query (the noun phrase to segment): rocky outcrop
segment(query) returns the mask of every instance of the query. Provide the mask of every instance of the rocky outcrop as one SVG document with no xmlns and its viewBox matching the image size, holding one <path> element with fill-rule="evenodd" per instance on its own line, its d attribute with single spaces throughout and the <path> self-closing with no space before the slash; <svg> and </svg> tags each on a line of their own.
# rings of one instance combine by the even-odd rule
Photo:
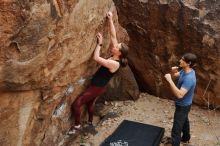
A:
<svg viewBox="0 0 220 146">
<path fill-rule="evenodd" d="M 206 105 L 211 104 L 216 108 L 220 103 L 220 94 L 219 90 L 220 86 L 220 70 L 219 66 L 220 62 L 219 54 L 220 48 L 220 19 L 219 15 L 220 7 L 220 1 L 210 0 L 199 1 L 193 0 L 161 0 L 157 1 L 151 0 L 114 0 L 118 12 L 120 24 L 126 29 L 130 38 L 129 45 L 131 49 L 129 58 L 130 60 L 130 64 L 141 89 L 155 95 L 166 98 L 171 96 L 169 86 L 164 79 L 163 75 L 169 71 L 171 66 L 178 65 L 178 61 L 184 53 L 189 52 L 195 53 L 198 57 L 198 63 L 196 68 L 197 76 L 197 87 L 194 102 L 201 105 Z"/>
<path fill-rule="evenodd" d="M 120 69 L 114 77 L 115 78 L 111 79 L 107 87 L 108 89 L 101 97 L 101 101 L 104 100 L 104 101 L 115 100 L 134 100 L 134 101 L 138 99 L 139 97 L 140 92 L 136 81 L 132 72 L 130 68 L 128 66 L 124 68 L 120 68 Z"/>
<path fill-rule="evenodd" d="M 62 145 L 65 137 L 66 132 L 69 128 L 72 122 L 70 106 L 73 101 L 87 86 L 93 73 L 97 70 L 98 66 L 92 59 L 92 55 L 96 44 L 96 33 L 99 31 L 103 33 L 104 41 L 102 55 L 108 57 L 109 35 L 105 16 L 109 9 L 113 11 L 118 34 L 121 40 L 128 40 L 124 30 L 118 25 L 116 11 L 112 0 L 99 1 L 80 0 L 34 0 L 36 1 L 21 0 L 17 1 L 13 0 L 0 1 L 0 62 L 0 102 L 3 106 L 0 106 L 0 145 L 8 146 L 11 145 L 15 146 L 56 145 Z"/>
</svg>

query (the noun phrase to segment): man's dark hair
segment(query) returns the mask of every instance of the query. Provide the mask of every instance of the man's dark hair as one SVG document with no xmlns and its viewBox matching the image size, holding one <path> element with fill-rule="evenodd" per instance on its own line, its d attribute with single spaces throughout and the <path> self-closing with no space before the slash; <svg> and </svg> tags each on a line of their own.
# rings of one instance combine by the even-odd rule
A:
<svg viewBox="0 0 220 146">
<path fill-rule="evenodd" d="M 196 66 L 195 65 L 197 60 L 197 56 L 195 54 L 191 53 L 187 53 L 183 55 L 183 57 L 184 61 L 190 65 L 190 67 Z"/>
</svg>

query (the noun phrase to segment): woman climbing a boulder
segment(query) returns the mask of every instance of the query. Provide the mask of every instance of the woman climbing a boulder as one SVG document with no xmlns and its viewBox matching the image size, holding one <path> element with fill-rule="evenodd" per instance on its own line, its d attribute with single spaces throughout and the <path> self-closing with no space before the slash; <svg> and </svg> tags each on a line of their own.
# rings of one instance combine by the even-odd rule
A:
<svg viewBox="0 0 220 146">
<path fill-rule="evenodd" d="M 119 69 L 121 67 L 119 66 L 125 67 L 128 63 L 127 59 L 128 51 L 128 46 L 123 43 L 118 43 L 117 37 L 116 36 L 116 32 L 112 16 L 113 18 L 112 12 L 108 12 L 107 17 L 109 24 L 111 43 L 110 50 L 111 48 L 111 57 L 110 57 L 106 59 L 100 56 L 100 50 L 102 46 L 102 44 L 103 38 L 101 33 L 98 33 L 96 37 L 97 37 L 97 42 L 93 57 L 94 60 L 99 64 L 100 64 L 100 67 L 94 75 L 88 88 L 81 94 L 76 98 L 71 107 L 75 119 L 75 123 L 71 128 L 68 134 L 75 134 L 80 130 L 81 126 L 81 109 L 82 105 L 86 105 L 88 110 L 89 120 L 88 118 L 88 123 L 92 125 L 93 120 L 94 106 L 97 96 L 98 96 L 104 93 L 106 89 L 106 86 L 109 81 Z"/>
</svg>

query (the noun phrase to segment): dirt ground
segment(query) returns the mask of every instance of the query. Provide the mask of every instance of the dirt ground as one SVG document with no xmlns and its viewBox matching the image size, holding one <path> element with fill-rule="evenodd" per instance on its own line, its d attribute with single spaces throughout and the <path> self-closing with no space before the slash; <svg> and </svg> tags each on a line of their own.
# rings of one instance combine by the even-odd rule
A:
<svg viewBox="0 0 220 146">
<path fill-rule="evenodd" d="M 144 93 L 142 93 L 137 101 L 122 101 L 106 102 L 102 105 L 99 104 L 96 108 L 103 117 L 109 113 L 115 113 L 116 116 L 112 115 L 107 118 L 103 118 L 100 122 L 100 118 L 96 115 L 95 120 L 96 129 L 98 133 L 96 134 L 82 134 L 73 142 L 69 143 L 69 145 L 74 146 L 99 146 L 118 126 L 124 119 L 148 124 L 149 124 L 165 128 L 165 136 L 170 136 L 173 120 L 173 115 L 175 107 L 174 106 L 174 102 L 171 100 L 163 99 Z M 194 146 L 220 146 L 220 112 L 213 110 L 209 110 L 193 105 L 190 112 L 189 116 L 191 127 L 191 137 L 190 144 Z M 105 107 L 100 109 L 99 107 Z M 164 146 L 161 143 L 160 146 Z M 68 138 L 71 139 L 71 136 Z"/>
</svg>

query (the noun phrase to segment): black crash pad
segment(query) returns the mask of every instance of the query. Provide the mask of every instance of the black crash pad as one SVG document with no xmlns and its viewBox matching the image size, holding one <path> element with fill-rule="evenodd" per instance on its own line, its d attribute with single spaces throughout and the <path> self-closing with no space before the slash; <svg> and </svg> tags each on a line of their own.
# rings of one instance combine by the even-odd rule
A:
<svg viewBox="0 0 220 146">
<path fill-rule="evenodd" d="M 111 135 L 107 138 L 104 141 L 100 146 L 159 146 L 161 138 L 162 138 L 165 130 L 164 128 L 159 127 L 147 124 L 140 123 L 132 121 L 124 120 L 113 133 L 112 135 Z"/>
</svg>

